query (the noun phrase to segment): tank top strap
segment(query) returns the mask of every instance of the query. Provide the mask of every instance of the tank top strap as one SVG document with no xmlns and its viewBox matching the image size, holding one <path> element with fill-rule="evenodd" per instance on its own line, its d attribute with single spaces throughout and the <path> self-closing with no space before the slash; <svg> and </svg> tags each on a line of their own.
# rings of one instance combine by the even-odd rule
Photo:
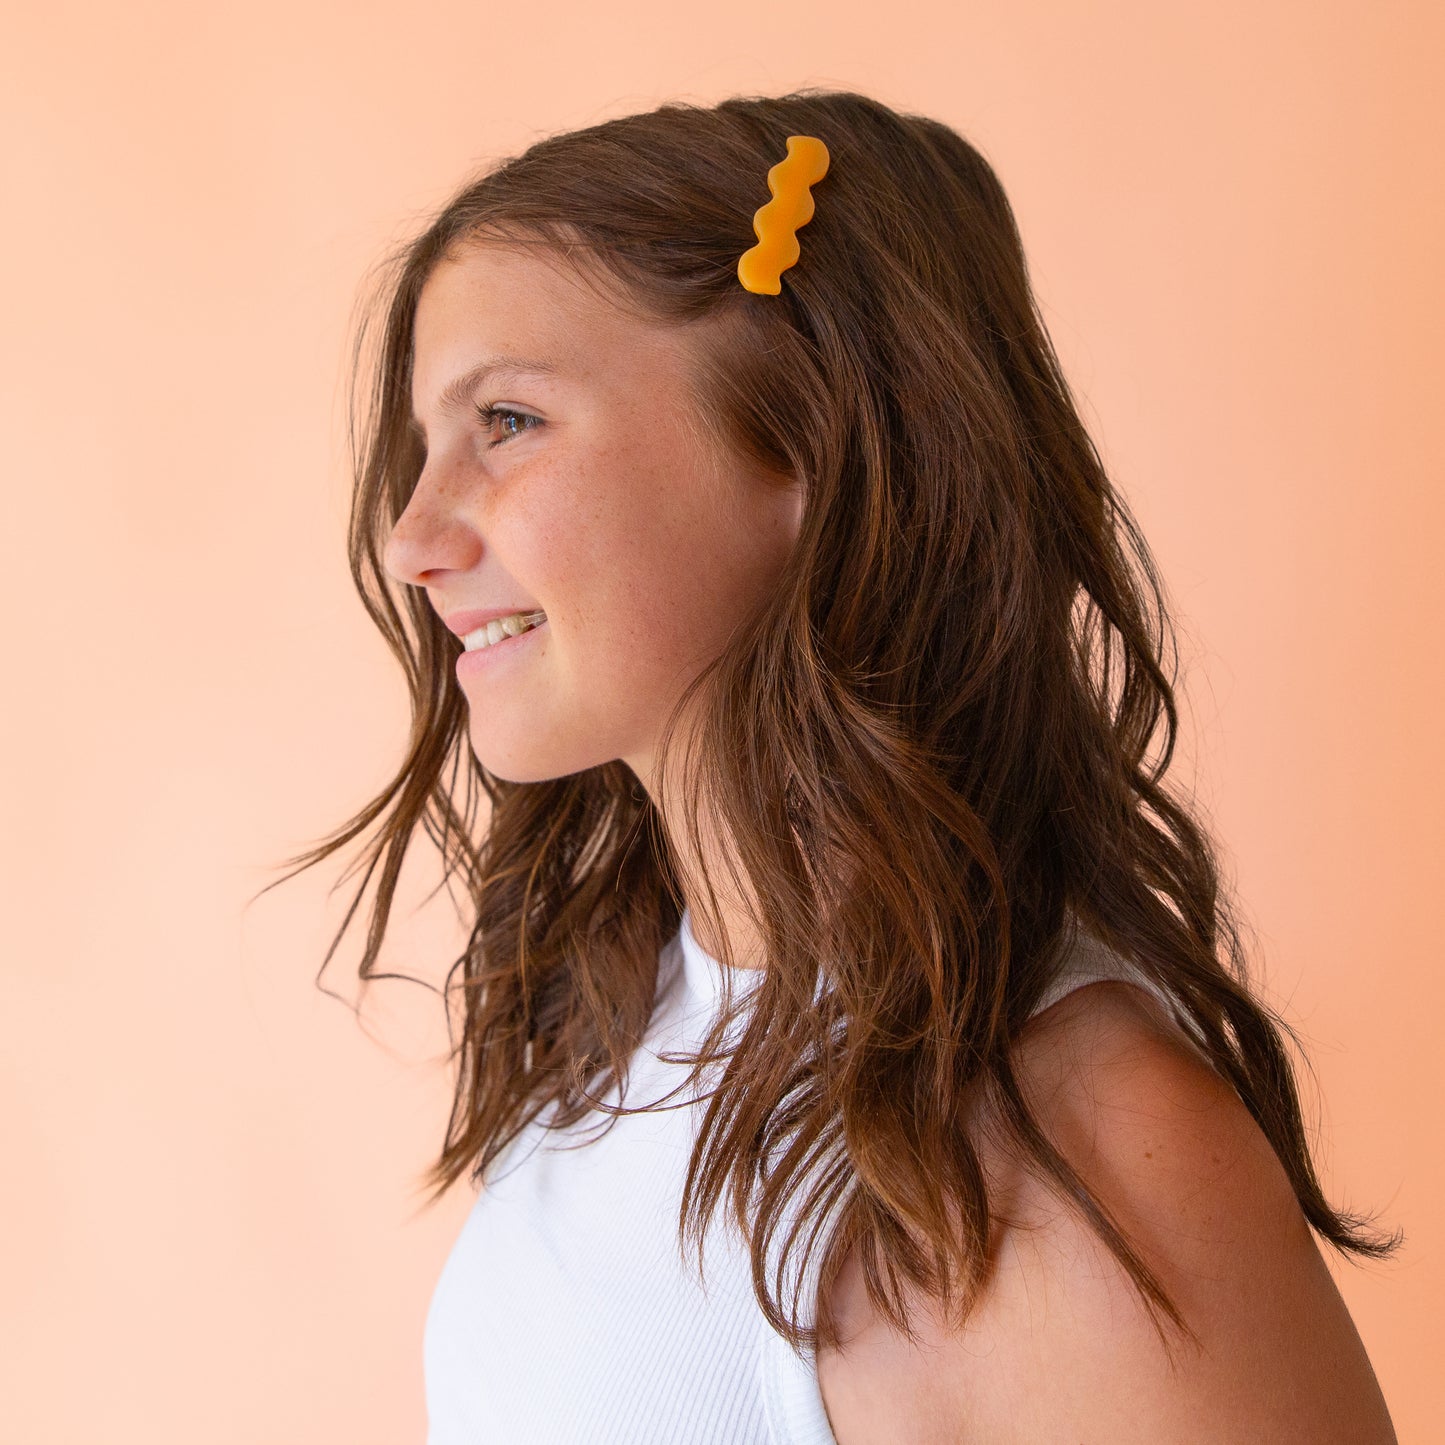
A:
<svg viewBox="0 0 1445 1445">
<path fill-rule="evenodd" d="M 1196 1023 L 1183 1011 L 1175 998 L 1131 960 L 1110 946 L 1094 933 L 1081 926 L 1054 978 L 1046 988 L 1032 1014 L 1036 1015 L 1078 988 L 1094 982 L 1109 980 L 1131 983 L 1143 989 L 1157 1001 L 1166 1021 L 1190 1048 L 1214 1068 Z"/>
<path fill-rule="evenodd" d="M 1056 968 L 1055 976 L 1043 993 L 1033 1012 L 1040 1013 L 1076 989 L 1097 981 L 1112 980 L 1141 984 L 1167 1004 L 1167 996 L 1131 962 L 1093 933 L 1081 927 Z"/>
</svg>

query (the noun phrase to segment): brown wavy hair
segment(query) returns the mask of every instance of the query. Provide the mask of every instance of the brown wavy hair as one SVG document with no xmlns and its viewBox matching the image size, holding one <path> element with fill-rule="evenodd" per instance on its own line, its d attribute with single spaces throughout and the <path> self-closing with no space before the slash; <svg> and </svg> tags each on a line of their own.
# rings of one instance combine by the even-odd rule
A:
<svg viewBox="0 0 1445 1445">
<path fill-rule="evenodd" d="M 356 334 L 353 380 L 370 375 L 365 417 L 353 391 L 350 565 L 364 605 L 404 668 L 413 705 L 410 743 L 392 782 L 336 834 L 292 862 L 308 869 L 377 824 L 364 879 L 325 961 L 332 959 L 379 861 L 383 865 L 359 976 L 371 980 L 406 849 L 421 825 L 465 889 L 475 921 L 442 991 L 457 1085 L 440 1156 L 424 1178 L 434 1203 L 465 1170 L 477 1184 L 525 1125 L 633 1111 L 599 1098 L 626 1075 L 652 1013 L 660 950 L 678 929 L 684 903 L 674 847 L 656 805 L 620 760 L 542 782 L 491 777 L 472 755 L 454 663 L 461 646 L 415 587 L 396 594 L 380 555 L 425 460 L 409 424 L 414 311 L 434 265 L 486 235 L 558 249 L 661 326 L 697 323 L 697 418 L 719 444 L 807 486 L 801 533 L 778 584 L 677 702 L 660 753 L 696 692 L 707 700 L 697 748 L 681 749 L 688 831 L 697 857 L 699 800 L 721 827 L 755 904 L 767 969 L 732 1049 L 720 1047 L 741 1005 L 726 1004 L 694 1064 L 711 1082 L 679 1213 L 679 1246 L 701 1242 L 719 1200 L 748 1239 L 759 1306 L 795 1347 L 839 1345 L 824 1293 L 848 1251 L 859 1248 L 869 1298 L 906 1334 L 901 1278 L 965 1319 L 983 1286 L 992 1214 L 966 1116 L 979 1100 L 1005 1137 L 1097 1230 L 1149 1303 L 1188 1331 L 1173 1301 L 1035 1120 L 1009 1055 L 1076 927 L 1088 928 L 1162 987 L 1275 1149 L 1310 1225 L 1338 1250 L 1383 1258 L 1398 1246 L 1327 1203 L 1314 1170 L 1284 1036 L 1298 1037 L 1252 990 L 1240 927 L 1199 809 L 1164 785 L 1177 734 L 1177 646 L 1154 560 L 1082 423 L 1032 295 L 1016 219 L 991 165 L 951 128 L 855 93 L 812 90 L 703 106 L 675 103 L 542 140 L 469 182 L 382 265 L 383 285 Z M 735 268 L 789 134 L 822 137 L 832 160 L 780 297 L 745 292 Z M 838 1226 L 824 1240 L 814 1328 L 774 1297 L 770 1245 L 786 1221 L 785 1259 L 836 1205 Z M 715 921 L 711 879 L 692 911 Z"/>
</svg>

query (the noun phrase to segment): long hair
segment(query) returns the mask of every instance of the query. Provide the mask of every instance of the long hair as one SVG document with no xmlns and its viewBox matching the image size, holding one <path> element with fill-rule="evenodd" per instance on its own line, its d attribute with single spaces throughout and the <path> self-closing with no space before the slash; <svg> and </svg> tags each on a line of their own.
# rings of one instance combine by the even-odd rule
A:
<svg viewBox="0 0 1445 1445">
<path fill-rule="evenodd" d="M 720 1200 L 749 1242 L 756 1296 L 770 1323 L 796 1347 L 840 1343 L 824 1294 L 812 1328 L 775 1293 L 769 1244 L 786 1223 L 781 1256 L 821 1247 L 820 1292 L 856 1247 L 872 1304 L 908 1332 L 901 1279 L 965 1318 L 983 1286 L 992 1214 L 968 1119 L 976 1105 L 1101 1235 L 1150 1305 L 1187 1330 L 1173 1301 L 1041 1128 L 1022 1094 L 1009 1054 L 1075 930 L 1085 927 L 1155 980 L 1271 1142 L 1312 1228 L 1338 1250 L 1382 1258 L 1396 1248 L 1326 1202 L 1311 1159 L 1281 1019 L 1252 990 L 1241 932 L 1206 825 L 1163 781 L 1176 744 L 1177 647 L 1154 560 L 1082 423 L 1032 295 L 1017 224 L 995 172 L 978 151 L 947 126 L 850 92 L 807 91 L 703 106 L 677 103 L 545 139 L 468 183 L 387 262 L 385 290 L 356 337 L 354 385 L 368 335 L 381 326 L 363 421 L 353 393 L 350 564 L 362 601 L 404 669 L 412 699 L 411 741 L 391 783 L 336 834 L 292 863 L 312 867 L 376 824 L 367 870 L 329 961 L 379 861 L 383 867 L 359 975 L 371 979 L 406 849 L 423 826 L 474 914 L 468 945 L 448 973 L 444 998 L 457 1085 L 440 1156 L 425 1175 L 433 1203 L 467 1170 L 475 1183 L 533 1120 L 563 1130 L 602 1108 L 601 1094 L 622 1083 L 652 1013 L 660 949 L 677 932 L 684 904 L 674 838 L 631 770 L 616 759 L 571 776 L 521 784 L 492 777 L 473 757 L 453 666 L 461 646 L 415 587 L 397 593 L 379 558 L 425 460 L 409 423 L 414 311 L 430 272 L 470 240 L 490 235 L 556 249 L 661 325 L 697 324 L 696 417 L 722 447 L 806 483 L 801 532 L 776 586 L 680 698 L 661 746 L 661 770 L 681 769 L 686 829 L 697 851 L 700 807 L 719 825 L 755 908 L 767 968 L 737 1036 L 729 1001 L 697 1055 L 697 1072 L 720 1065 L 689 1161 L 678 1236 L 699 1246 Z M 744 291 L 735 268 L 789 134 L 821 137 L 832 159 L 779 297 Z M 673 764 L 666 744 L 695 693 L 705 702 L 697 744 Z M 716 896 L 708 879 L 693 912 L 713 920 Z M 837 1226 L 819 1242 L 818 1220 L 836 1209 Z"/>
</svg>

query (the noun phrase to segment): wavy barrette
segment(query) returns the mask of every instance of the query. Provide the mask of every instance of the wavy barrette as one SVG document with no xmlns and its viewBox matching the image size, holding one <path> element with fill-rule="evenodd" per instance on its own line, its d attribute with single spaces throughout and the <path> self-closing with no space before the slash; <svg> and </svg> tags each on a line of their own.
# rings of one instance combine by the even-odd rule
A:
<svg viewBox="0 0 1445 1445">
<path fill-rule="evenodd" d="M 829 167 L 829 154 L 825 143 L 813 136 L 788 136 L 786 158 L 769 168 L 767 177 L 772 199 L 755 212 L 752 225 L 759 242 L 739 256 L 737 271 L 742 286 L 752 293 L 776 295 L 781 293 L 781 273 L 796 263 L 801 255 L 796 232 L 813 217 L 815 208 L 810 188 L 823 178 Z"/>
</svg>

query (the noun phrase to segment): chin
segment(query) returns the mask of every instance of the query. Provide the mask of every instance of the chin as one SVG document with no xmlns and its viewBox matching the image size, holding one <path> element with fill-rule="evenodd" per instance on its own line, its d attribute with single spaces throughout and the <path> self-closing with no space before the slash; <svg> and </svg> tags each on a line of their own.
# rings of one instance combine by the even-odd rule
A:
<svg viewBox="0 0 1445 1445">
<path fill-rule="evenodd" d="M 478 736 L 474 733 L 472 737 L 472 752 L 479 763 L 493 778 L 510 783 L 532 783 L 549 781 L 574 774 L 597 765 L 602 759 L 589 757 L 580 759 L 524 745 L 513 749 L 498 747 L 495 733 L 489 736 Z M 535 743 L 535 738 L 527 740 Z"/>
<path fill-rule="evenodd" d="M 564 775 L 555 770 L 537 766 L 530 759 L 502 756 L 498 757 L 488 756 L 484 750 L 473 749 L 474 755 L 487 773 L 497 780 L 512 783 L 531 783 L 547 781 Z"/>
</svg>

